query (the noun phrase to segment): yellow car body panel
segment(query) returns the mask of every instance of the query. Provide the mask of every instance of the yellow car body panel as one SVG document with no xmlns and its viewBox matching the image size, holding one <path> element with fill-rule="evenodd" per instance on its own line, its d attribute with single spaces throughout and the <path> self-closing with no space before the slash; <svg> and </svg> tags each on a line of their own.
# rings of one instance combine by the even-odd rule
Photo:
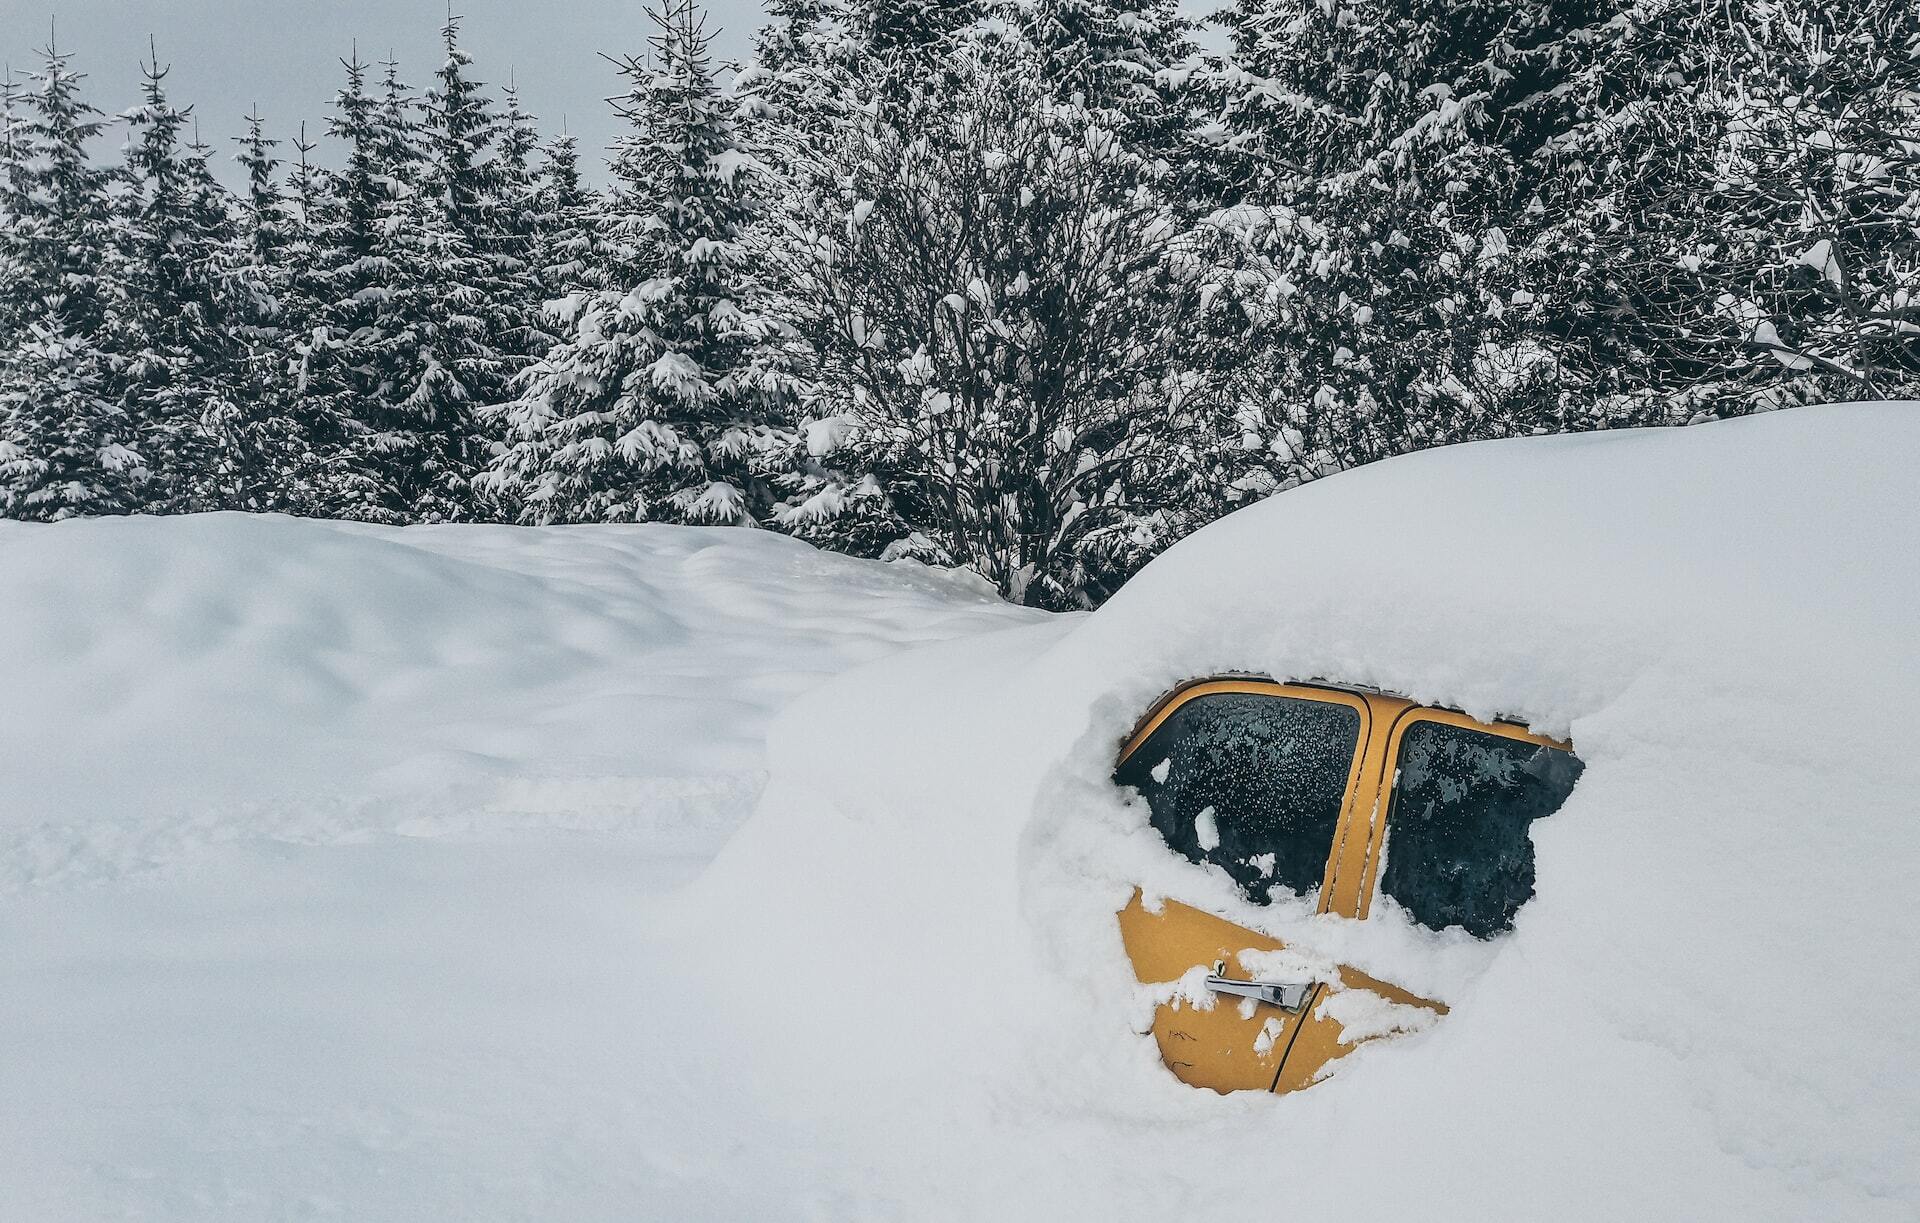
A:
<svg viewBox="0 0 1920 1223">
<path fill-rule="evenodd" d="M 1326 1066 L 1358 1045 L 1341 1039 L 1342 1026 L 1334 1017 L 1316 1013 L 1332 986 L 1320 985 L 1297 1014 L 1224 996 L 1209 1000 L 1210 1006 L 1179 998 L 1157 1007 L 1151 1033 L 1168 1068 L 1185 1083 L 1222 1092 L 1245 1090 L 1291 1091 L 1317 1081 Z M 1240 981 L 1249 977 L 1237 962 L 1241 951 L 1269 952 L 1285 950 L 1284 942 L 1171 899 L 1152 911 L 1138 891 L 1119 917 L 1123 941 L 1140 981 L 1171 984 L 1195 969 L 1220 965 L 1224 976 Z M 1348 967 L 1338 970 L 1339 989 L 1372 991 L 1392 1003 L 1446 1014 L 1445 1005 L 1419 997 Z"/>
<path fill-rule="evenodd" d="M 1298 1013 L 1226 996 L 1198 1001 L 1179 995 L 1158 1006 L 1151 1030 L 1164 1062 L 1180 1081 L 1221 1092 L 1241 1090 L 1294 1091 L 1322 1080 L 1331 1065 L 1365 1041 L 1345 1039 L 1345 1026 L 1325 1003 L 1336 993 L 1358 990 L 1374 994 L 1389 1003 L 1445 1015 L 1448 1007 L 1342 965 L 1335 981 L 1317 984 Z M 1409 728 L 1423 721 L 1439 722 L 1570 752 L 1569 745 L 1506 722 L 1485 723 L 1454 711 L 1419 706 L 1403 698 L 1369 692 L 1251 678 L 1227 678 L 1194 683 L 1169 695 L 1143 721 L 1119 753 L 1122 763 L 1186 702 L 1219 693 L 1247 693 L 1337 703 L 1357 710 L 1361 729 L 1318 902 L 1318 911 L 1358 919 L 1368 915 L 1386 840 L 1386 810 L 1401 740 Z M 1168 985 L 1201 968 L 1237 981 L 1249 978 L 1237 959 L 1241 951 L 1270 952 L 1284 950 L 1282 941 L 1171 899 L 1150 909 L 1139 892 L 1119 915 L 1123 944 L 1142 983 Z"/>
</svg>

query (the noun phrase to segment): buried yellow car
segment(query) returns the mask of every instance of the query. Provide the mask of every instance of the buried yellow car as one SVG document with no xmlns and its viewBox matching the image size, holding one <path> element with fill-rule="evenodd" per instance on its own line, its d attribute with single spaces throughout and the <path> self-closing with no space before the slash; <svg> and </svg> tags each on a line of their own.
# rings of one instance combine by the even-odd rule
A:
<svg viewBox="0 0 1920 1223">
<path fill-rule="evenodd" d="M 1167 846 L 1195 862 L 1218 866 L 1257 904 L 1285 893 L 1312 899 L 1316 912 L 1364 920 L 1381 895 L 1413 921 L 1436 931 L 1456 926 L 1479 938 L 1499 938 L 1534 891 L 1530 824 L 1560 808 L 1582 770 L 1569 745 L 1506 722 L 1481 722 L 1457 712 L 1357 688 L 1228 677 L 1195 683 L 1170 693 L 1146 717 L 1121 750 L 1114 781 L 1139 792 Z M 1139 891 L 1118 917 L 1127 953 L 1142 983 L 1178 984 L 1155 1014 L 1151 1032 L 1169 1069 L 1185 1083 L 1215 1090 L 1294 1091 L 1314 1084 L 1363 1039 L 1418 1029 L 1446 1011 L 1445 1005 L 1174 900 L 1150 903 Z"/>
</svg>

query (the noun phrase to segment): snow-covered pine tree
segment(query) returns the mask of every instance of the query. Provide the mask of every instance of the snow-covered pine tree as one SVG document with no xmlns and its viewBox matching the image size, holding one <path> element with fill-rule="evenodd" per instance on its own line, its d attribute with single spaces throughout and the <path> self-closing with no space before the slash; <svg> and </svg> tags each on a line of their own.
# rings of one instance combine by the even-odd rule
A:
<svg viewBox="0 0 1920 1223">
<path fill-rule="evenodd" d="M 873 78 L 881 69 L 852 32 L 858 23 L 844 0 L 774 0 L 768 6 L 769 24 L 758 30 L 751 58 L 735 76 L 733 91 L 738 101 L 744 139 L 779 188 L 771 193 L 775 207 L 793 191 L 802 190 L 824 174 L 822 156 L 833 144 L 832 134 L 857 106 L 856 71 Z"/>
<path fill-rule="evenodd" d="M 1229 15 L 1235 54 L 1218 72 L 1224 113 L 1208 132 L 1232 169 L 1221 189 L 1237 205 L 1215 217 L 1227 263 L 1206 278 L 1219 287 L 1210 324 L 1251 358 L 1252 379 L 1238 414 L 1273 481 L 1284 484 L 1422 446 L 1555 427 L 1568 406 L 1554 354 L 1512 311 L 1529 300 L 1516 254 L 1540 223 L 1526 208 L 1524 156 L 1504 143 L 1502 49 L 1514 26 L 1531 23 L 1547 6 L 1486 5 L 1455 0 L 1357 0 L 1328 7 L 1309 0 L 1242 0 Z"/>
<path fill-rule="evenodd" d="M 401 220 L 386 236 L 395 279 L 390 320 L 394 407 L 413 435 L 413 516 L 428 521 L 468 517 L 475 501 L 467 484 L 489 450 L 475 411 L 500 398 L 517 363 L 506 347 L 530 289 L 524 265 L 502 241 L 498 173 L 490 158 L 499 125 L 479 84 L 468 75 L 471 59 L 459 42 L 460 18 L 450 15 L 441 31 L 446 55 L 424 100 L 417 141 L 417 173 L 403 190 L 396 213 Z"/>
<path fill-rule="evenodd" d="M 109 316 L 109 343 L 120 361 L 118 395 L 154 477 L 147 504 L 164 511 L 202 510 L 219 505 L 212 421 L 231 413 L 232 382 L 240 357 L 232 330 L 232 246 L 236 236 L 226 196 L 206 166 L 206 147 L 187 143 L 191 109 L 173 106 L 164 84 L 171 69 L 158 63 L 157 53 L 143 67 L 143 101 L 122 116 L 131 131 L 125 151 L 125 190 L 118 211 L 119 270 L 125 298 Z"/>
<path fill-rule="evenodd" d="M 823 31 L 830 25 L 845 25 L 846 15 L 844 0 L 770 0 L 765 6 L 768 23 L 757 32 L 751 66 L 776 78 L 796 66 L 813 62 L 820 58 L 819 43 Z"/>
<path fill-rule="evenodd" d="M 298 290 L 295 274 L 308 248 L 297 205 L 289 200 L 277 174 L 281 164 L 257 107 L 246 116 L 247 132 L 236 138 L 234 159 L 247 171 L 247 191 L 238 203 L 236 236 L 227 278 L 231 299 L 227 316 L 230 357 L 220 395 L 207 419 L 217 445 L 217 461 L 211 477 L 220 505 L 232 509 L 319 514 L 330 508 L 313 487 L 324 426 L 317 424 L 292 375 L 287 353 L 291 339 L 305 333 L 307 300 Z M 303 184 L 303 200 L 310 202 L 314 188 L 310 166 Z M 312 150 L 301 136 L 302 159 Z"/>
<path fill-rule="evenodd" d="M 249 264 L 257 269 L 277 266 L 290 237 L 291 226 L 286 197 L 278 177 L 281 161 L 274 152 L 281 142 L 266 135 L 265 121 L 256 107 L 245 116 L 246 132 L 233 140 L 240 150 L 233 157 L 247 173 L 247 192 L 239 202 L 238 230 Z M 276 310 L 269 304 L 261 313 L 272 314 Z"/>
<path fill-rule="evenodd" d="M 412 500 L 393 478 L 392 468 L 406 464 L 415 444 L 387 404 L 393 382 L 388 375 L 393 266 L 387 236 L 399 223 L 394 196 L 402 187 L 394 161 L 393 139 L 379 100 L 367 88 L 368 65 L 356 53 L 341 61 L 346 80 L 335 96 L 326 134 L 342 146 L 340 170 L 318 174 L 306 158 L 307 173 L 296 178 L 296 198 L 304 198 L 311 254 L 295 282 L 305 301 L 309 324 L 297 345 L 296 388 L 313 416 L 326 424 L 327 435 L 321 443 L 322 468 L 338 477 L 334 513 L 343 517 L 393 523 L 407 520 Z"/>
<path fill-rule="evenodd" d="M 473 354 L 468 337 L 481 325 L 457 276 L 474 270 L 473 258 L 454 217 L 477 197 L 450 187 L 445 165 L 430 157 L 415 115 L 417 104 L 393 59 L 384 60 L 381 93 L 377 98 L 366 89 L 366 66 L 356 56 L 343 62 L 348 80 L 337 96 L 329 133 L 345 146 L 344 166 L 331 180 L 318 209 L 315 329 L 302 349 L 303 386 L 340 433 L 337 460 L 353 476 L 347 515 L 381 521 L 447 520 L 466 516 L 474 451 L 472 398 L 465 381 L 492 358 Z"/>
<path fill-rule="evenodd" d="M 775 294 L 790 294 L 803 279 L 806 254 L 793 239 L 823 207 L 831 208 L 838 195 L 844 134 L 857 125 L 856 113 L 870 99 L 886 69 L 856 34 L 861 27 L 844 0 L 776 0 L 767 7 L 771 22 L 759 30 L 751 59 L 735 76 L 733 87 L 741 140 L 764 170 L 763 203 L 755 212 L 744 239 L 755 267 L 762 270 Z M 800 317 L 807 303 L 789 301 L 781 310 L 787 317 Z"/>
<path fill-rule="evenodd" d="M 406 197 L 417 182 L 426 153 L 421 143 L 419 112 L 421 104 L 411 85 L 401 77 L 399 60 L 390 49 L 387 59 L 378 62 L 381 72 L 380 98 L 373 112 L 374 140 L 383 174 L 387 181 L 386 200 L 396 201 Z"/>
<path fill-rule="evenodd" d="M 1717 194 L 1734 222 L 1724 254 L 1702 269 L 1708 285 L 1724 279 L 1714 307 L 1749 353 L 1773 361 L 1785 382 L 1772 402 L 1909 397 L 1920 387 L 1920 9 L 1911 4 L 1822 5 L 1796 0 L 1753 15 L 1756 38 L 1722 41 L 1719 63 L 1753 84 L 1741 93 L 1720 92 L 1723 133 L 1714 155 Z"/>
<path fill-rule="evenodd" d="M 491 256 L 496 283 L 488 290 L 498 345 L 511 367 L 508 376 L 544 354 L 557 339 L 544 324 L 542 287 L 545 244 L 556 218 L 548 214 L 543 176 L 535 160 L 541 144 L 534 117 L 523 109 L 516 83 L 511 78 L 505 88 L 496 156 L 491 169 L 491 233 L 485 248 Z M 497 399 L 505 380 L 489 396 Z"/>
<path fill-rule="evenodd" d="M 367 431 L 359 418 L 344 414 L 355 409 L 350 370 L 344 366 L 345 339 L 334 338 L 344 304 L 336 294 L 352 281 L 358 259 L 339 243 L 351 243 L 355 233 L 348 201 L 358 180 L 352 151 L 342 174 L 330 174 L 317 162 L 318 147 L 302 123 L 292 144 L 295 156 L 284 194 L 287 229 L 279 276 L 282 340 L 258 374 L 276 388 L 276 397 L 286 410 L 284 468 L 278 491 L 259 489 L 255 496 L 275 496 L 264 504 L 306 515 L 392 521 L 380 484 L 362 462 Z M 264 442 L 271 450 L 276 437 Z"/>
<path fill-rule="evenodd" d="M 31 316 L 27 309 L 28 268 L 23 242 L 16 227 L 32 208 L 28 184 L 28 143 L 20 99 L 21 86 L 9 64 L 0 75 L 0 355 L 10 351 L 24 335 Z"/>
<path fill-rule="evenodd" d="M 113 364 L 101 344 L 104 321 L 117 306 L 118 288 L 112 276 L 113 234 L 108 188 L 112 174 L 91 164 L 86 147 L 104 128 L 103 116 L 80 96 L 81 75 L 72 70 L 69 56 L 50 43 L 41 68 L 19 92 L 19 112 L 8 133 L 8 203 L 4 260 L 10 274 L 0 286 L 10 333 L 0 355 L 0 516 L 40 520 L 129 512 L 140 507 L 148 472 L 138 449 L 139 439 L 115 393 Z"/>
<path fill-rule="evenodd" d="M 602 230 L 603 197 L 586 186 L 581 177 L 577 139 L 563 132 L 546 144 L 535 205 L 537 250 L 534 256 L 537 298 L 541 303 L 569 292 L 607 288 L 606 271 L 613 258 Z M 539 322 L 545 331 L 553 330 L 543 311 Z"/>
<path fill-rule="evenodd" d="M 1081 97 L 1092 105 L 1125 117 L 1125 138 L 1145 156 L 1177 156 L 1173 146 L 1181 141 L 1185 124 L 1183 87 L 1185 74 L 1172 71 L 1196 54 L 1193 22 L 1182 14 L 1176 0 L 987 0 L 987 14 L 1021 27 L 1025 38 L 1044 52 L 1039 61 L 1058 97 Z"/>
<path fill-rule="evenodd" d="M 1582 141 L 1559 160 L 1588 170 L 1589 190 L 1548 198 L 1566 217 L 1562 247 L 1580 247 L 1587 276 L 1563 288 L 1599 303 L 1601 344 L 1636 340 L 1632 366 L 1646 372 L 1630 392 L 1672 398 L 1699 415 L 1723 415 L 1799 401 L 1904 395 L 1920 380 L 1919 243 L 1912 222 L 1920 203 L 1920 11 L 1903 4 L 1828 6 L 1797 0 L 1744 0 L 1708 11 L 1685 5 L 1662 11 L 1610 44 L 1609 75 L 1621 81 L 1616 108 L 1580 129 Z"/>
<path fill-rule="evenodd" d="M 747 525 L 771 513 L 777 493 L 770 481 L 790 466 L 796 442 L 782 415 L 791 389 L 779 352 L 785 329 L 758 311 L 759 294 L 739 241 L 750 214 L 746 186 L 756 167 L 740 144 L 727 101 L 715 83 L 702 16 L 691 0 L 662 0 L 647 9 L 657 28 L 647 60 L 617 60 L 632 89 L 617 103 L 634 128 L 616 147 L 617 198 L 611 223 L 622 287 L 570 295 L 559 307 L 567 339 L 520 379 L 520 397 L 496 414 L 511 439 L 484 482 L 525 521 L 666 521 Z"/>
<path fill-rule="evenodd" d="M 923 73 L 938 60 L 948 39 L 981 18 L 986 0 L 851 0 L 854 28 L 865 43 L 865 51 L 878 62 L 885 77 L 905 84 Z"/>
<path fill-rule="evenodd" d="M 81 98 L 80 87 L 86 76 L 71 70 L 71 56 L 50 45 L 43 53 L 43 68 L 15 89 L 17 114 L 8 128 L 7 196 L 10 222 L 4 235 L 10 260 L 20 274 L 0 285 L 0 293 L 8 303 L 7 316 L 31 324 L 52 320 L 68 333 L 89 334 L 103 319 L 116 290 L 108 274 L 112 233 L 109 199 L 112 172 L 92 165 L 87 147 L 105 129 L 104 115 Z"/>
</svg>

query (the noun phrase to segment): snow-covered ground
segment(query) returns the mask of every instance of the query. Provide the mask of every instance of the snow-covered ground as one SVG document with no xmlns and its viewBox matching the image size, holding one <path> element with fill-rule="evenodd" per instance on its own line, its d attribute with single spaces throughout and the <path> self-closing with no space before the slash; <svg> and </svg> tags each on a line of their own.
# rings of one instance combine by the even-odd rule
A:
<svg viewBox="0 0 1920 1223">
<path fill-rule="evenodd" d="M 381 528 L 225 515 L 0 527 L 0 1220 L 688 1218 L 665 1207 L 661 1103 L 694 1078 L 673 983 L 647 967 L 653 900 L 704 864 L 750 809 L 763 781 L 765 724 L 778 709 L 826 677 L 905 648 L 1035 619 L 958 576 L 838 558 L 766 533 L 668 528 Z"/>
<path fill-rule="evenodd" d="M 1684 430 L 1479 444 L 1400 459 L 1283 494 L 1177 546 L 1089 619 L 1008 610 L 955 578 L 834 559 L 764 535 L 637 529 L 384 531 L 241 517 L 0 529 L 0 744 L 0 1219 L 1173 1219 L 1213 1213 L 1354 1218 L 1906 1220 L 1920 1215 L 1919 807 L 1902 707 L 1920 681 L 1920 504 L 1910 495 L 1920 407 L 1810 409 Z M 1118 740 L 1161 692 L 1227 669 L 1370 685 L 1571 737 L 1588 768 L 1565 807 L 1536 827 L 1538 897 L 1491 943 L 1245 904 L 1220 874 L 1173 856 L 1108 776 Z M 1178 1085 L 1159 1063 L 1113 915 L 1138 885 L 1289 937 L 1450 1004 L 1430 1031 L 1361 1050 L 1309 1092 L 1223 1097 Z"/>
</svg>

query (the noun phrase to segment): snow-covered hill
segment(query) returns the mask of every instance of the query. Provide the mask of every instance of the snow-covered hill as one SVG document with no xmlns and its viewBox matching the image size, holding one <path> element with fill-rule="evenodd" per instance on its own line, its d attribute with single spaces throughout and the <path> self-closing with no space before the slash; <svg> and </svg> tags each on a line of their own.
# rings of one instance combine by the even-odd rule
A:
<svg viewBox="0 0 1920 1223">
<path fill-rule="evenodd" d="M 845 559 L 763 532 L 652 527 L 387 529 L 281 518 L 217 515 L 0 527 L 0 1219 L 47 1221 L 129 1217 L 190 1220 L 646 1218 L 648 1098 L 676 1069 L 648 1016 L 670 988 L 636 958 L 651 896 L 703 864 L 751 808 L 761 785 L 766 722 L 795 695 L 848 668 L 911 646 L 1033 621 L 969 578 Z"/>
</svg>

